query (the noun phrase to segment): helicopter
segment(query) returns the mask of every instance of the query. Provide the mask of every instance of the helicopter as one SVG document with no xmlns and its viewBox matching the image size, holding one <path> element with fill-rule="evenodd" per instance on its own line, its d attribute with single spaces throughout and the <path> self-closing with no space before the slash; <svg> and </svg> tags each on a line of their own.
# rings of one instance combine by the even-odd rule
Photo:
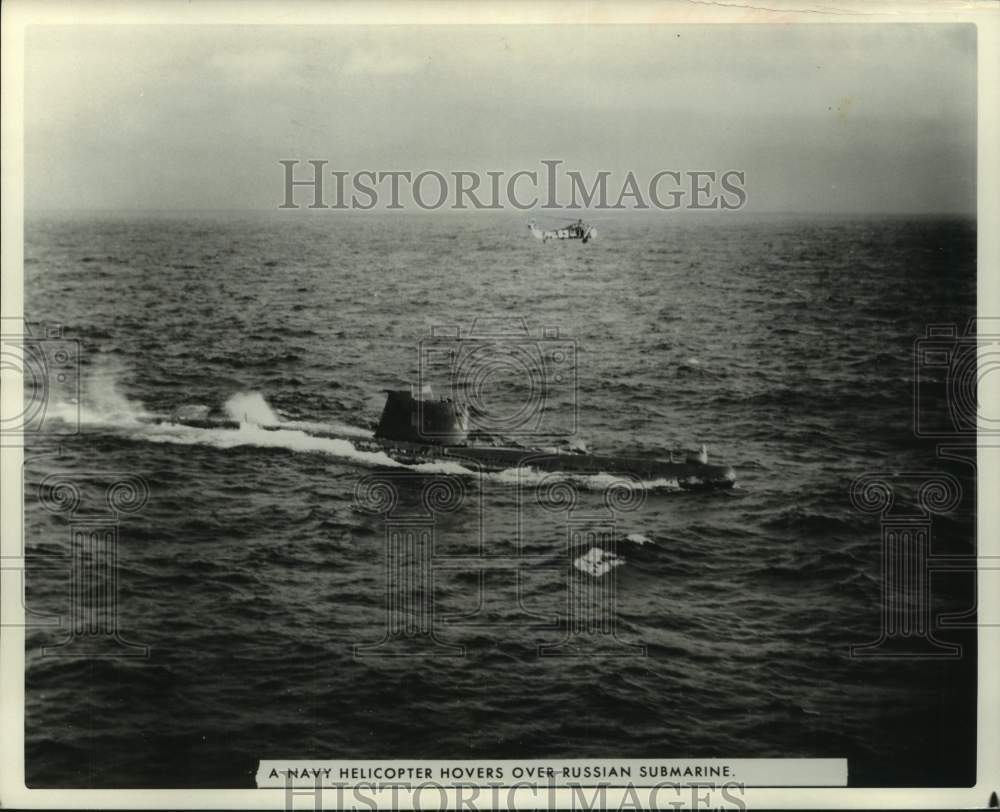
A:
<svg viewBox="0 0 1000 812">
<path fill-rule="evenodd" d="M 564 226 L 558 228 L 547 230 L 540 229 L 533 220 L 528 223 L 529 230 L 536 239 L 545 242 L 552 239 L 563 240 L 572 240 L 579 239 L 585 244 L 597 238 L 597 228 L 579 219 Z"/>
</svg>

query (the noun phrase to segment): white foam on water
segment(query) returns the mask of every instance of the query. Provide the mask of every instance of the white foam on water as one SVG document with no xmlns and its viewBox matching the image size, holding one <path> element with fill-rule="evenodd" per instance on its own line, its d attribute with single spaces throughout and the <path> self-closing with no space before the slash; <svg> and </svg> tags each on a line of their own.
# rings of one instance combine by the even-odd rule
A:
<svg viewBox="0 0 1000 812">
<path fill-rule="evenodd" d="M 677 479 L 678 478 L 657 478 L 659 479 L 647 481 L 643 483 L 647 490 L 660 490 L 664 491 L 669 490 L 678 491 L 683 490 Z"/>
<path fill-rule="evenodd" d="M 614 568 L 626 564 L 626 559 L 610 554 L 598 547 L 593 547 L 585 554 L 574 560 L 574 566 L 581 571 L 595 578 L 603 577 Z"/>
<path fill-rule="evenodd" d="M 562 481 L 571 482 L 583 490 L 592 491 L 603 491 L 612 486 L 649 491 L 668 491 L 681 490 L 676 478 L 669 479 L 663 478 L 654 480 L 636 481 L 611 474 L 602 473 L 596 474 L 576 474 L 568 472 L 548 471 L 526 467 L 505 469 L 499 472 L 482 474 L 484 479 L 510 485 L 520 485 L 536 487 L 546 480 L 550 482 L 553 476 Z"/>
<path fill-rule="evenodd" d="M 405 465 L 411 469 L 420 473 L 468 476 L 473 477 L 477 476 L 477 472 L 469 469 L 459 463 L 452 461 L 442 461 L 438 462 L 433 462 Z"/>
<path fill-rule="evenodd" d="M 633 533 L 626 535 L 625 540 L 639 545 L 652 544 L 653 542 L 651 539 L 644 535 L 639 533 Z"/>
<path fill-rule="evenodd" d="M 141 438 L 151 442 L 191 445 L 203 445 L 221 449 L 228 449 L 240 447 L 279 448 L 304 453 L 320 453 L 351 460 L 369 466 L 405 467 L 382 452 L 369 452 L 356 449 L 349 440 L 317 437 L 298 430 L 278 429 L 266 429 L 252 423 L 241 423 L 239 429 L 227 429 L 217 428 L 203 429 L 174 424 L 146 426 Z"/>
<path fill-rule="evenodd" d="M 326 432 L 339 434 L 344 436 L 365 439 L 373 438 L 374 434 L 373 430 L 335 421 L 329 422 L 297 421 L 281 419 L 280 423 L 283 427 L 300 430 L 309 433 L 317 433 Z"/>
</svg>

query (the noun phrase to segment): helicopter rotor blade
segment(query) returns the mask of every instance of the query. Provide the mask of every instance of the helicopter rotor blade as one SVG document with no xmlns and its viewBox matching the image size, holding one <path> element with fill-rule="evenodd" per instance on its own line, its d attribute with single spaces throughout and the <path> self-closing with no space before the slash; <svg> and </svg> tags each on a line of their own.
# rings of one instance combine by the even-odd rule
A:
<svg viewBox="0 0 1000 812">
<path fill-rule="evenodd" d="M 564 216 L 559 216 L 547 214 L 533 214 L 532 217 L 537 221 L 546 220 L 552 222 L 567 224 L 575 223 L 577 219 L 586 223 L 607 222 L 614 218 L 607 217 L 593 218 L 580 215 L 574 215 L 571 213 Z"/>
</svg>

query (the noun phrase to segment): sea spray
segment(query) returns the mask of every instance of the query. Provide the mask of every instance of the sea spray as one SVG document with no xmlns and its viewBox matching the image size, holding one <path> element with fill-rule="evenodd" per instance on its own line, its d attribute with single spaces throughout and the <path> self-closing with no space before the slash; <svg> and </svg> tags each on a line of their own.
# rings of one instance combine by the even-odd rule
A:
<svg viewBox="0 0 1000 812">
<path fill-rule="evenodd" d="M 132 426 L 151 415 L 141 402 L 131 399 L 122 392 L 120 382 L 125 374 L 125 368 L 119 363 L 106 358 L 94 364 L 81 382 L 79 399 L 52 400 L 45 405 L 46 418 L 71 425 Z"/>
<path fill-rule="evenodd" d="M 119 381 L 123 374 L 121 367 L 104 366 L 95 370 L 87 379 L 85 401 L 86 406 L 109 422 L 135 423 L 148 414 L 142 403 L 131 400 L 121 391 Z"/>
<path fill-rule="evenodd" d="M 281 421 L 264 398 L 259 392 L 240 392 L 231 396 L 226 402 L 224 406 L 226 413 L 234 420 L 244 423 L 250 423 L 258 425 L 278 425 Z"/>
</svg>

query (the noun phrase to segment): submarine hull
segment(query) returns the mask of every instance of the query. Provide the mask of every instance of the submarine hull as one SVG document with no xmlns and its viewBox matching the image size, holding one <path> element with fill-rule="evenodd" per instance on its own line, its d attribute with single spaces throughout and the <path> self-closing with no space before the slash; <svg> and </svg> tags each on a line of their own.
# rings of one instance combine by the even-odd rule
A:
<svg viewBox="0 0 1000 812">
<path fill-rule="evenodd" d="M 544 450 L 536 448 L 464 445 L 441 445 L 389 439 L 352 437 L 334 432 L 312 431 L 311 435 L 323 438 L 347 440 L 359 451 L 384 453 L 398 463 L 411 465 L 449 461 L 480 471 L 497 472 L 522 467 L 540 471 L 561 472 L 574 475 L 627 474 L 646 482 L 666 481 L 686 490 L 721 490 L 733 488 L 736 478 L 732 467 L 696 462 L 676 462 L 665 460 Z M 240 422 L 227 419 L 200 418 L 196 419 L 156 419 L 148 422 L 164 425 L 178 425 L 207 429 L 240 429 Z M 261 430 L 276 431 L 284 427 L 274 425 L 259 425 Z"/>
<path fill-rule="evenodd" d="M 712 490 L 733 488 L 736 480 L 732 467 L 694 462 L 677 463 L 664 460 L 559 452 L 549 452 L 538 449 L 464 446 L 422 446 L 411 449 L 402 448 L 395 444 L 384 445 L 376 442 L 374 446 L 398 461 L 410 464 L 439 460 L 451 460 L 483 471 L 496 472 L 520 467 L 578 475 L 615 474 L 630 475 L 646 482 L 657 482 L 665 480 L 687 490 Z"/>
</svg>

